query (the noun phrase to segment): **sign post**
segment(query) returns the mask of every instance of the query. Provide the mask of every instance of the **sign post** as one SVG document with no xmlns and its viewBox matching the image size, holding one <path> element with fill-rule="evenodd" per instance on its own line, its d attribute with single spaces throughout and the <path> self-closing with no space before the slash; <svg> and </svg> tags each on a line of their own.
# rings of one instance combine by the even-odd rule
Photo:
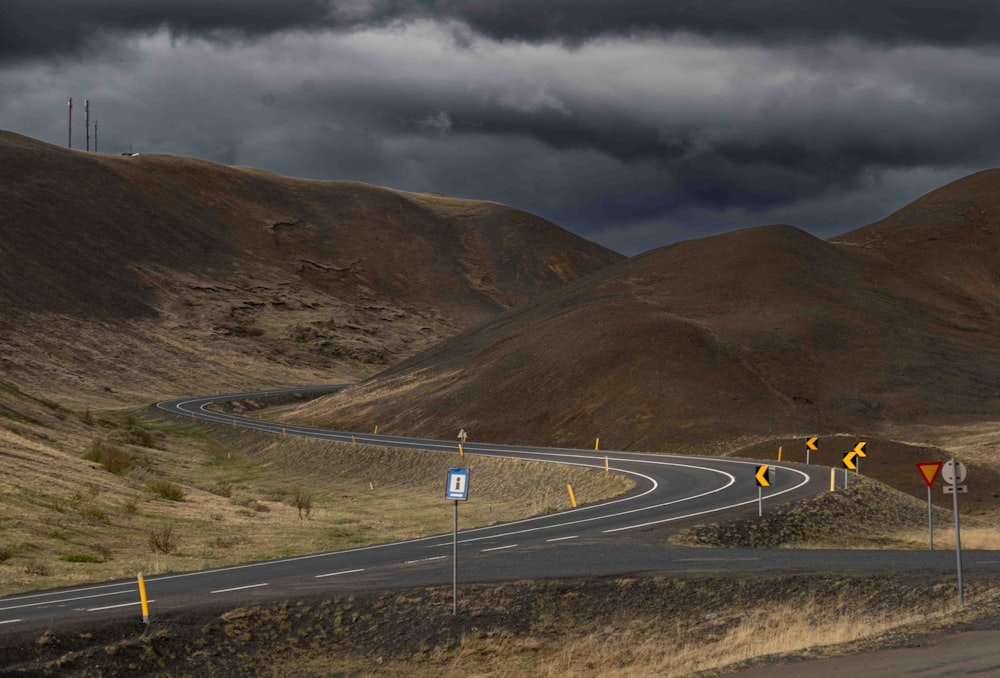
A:
<svg viewBox="0 0 1000 678">
<path fill-rule="evenodd" d="M 943 465 L 943 462 L 921 462 L 916 464 L 918 470 L 921 474 L 927 486 L 928 512 L 929 550 L 933 551 L 933 527 L 931 490 L 935 480 Z"/>
<path fill-rule="evenodd" d="M 810 452 L 818 450 L 817 442 L 819 437 L 813 436 L 806 441 L 806 463 L 809 464 L 810 462 Z"/>
<path fill-rule="evenodd" d="M 852 451 L 847 453 L 843 456 L 842 461 L 844 468 L 844 484 L 845 490 L 848 486 L 848 471 L 853 470 L 857 471 L 857 466 L 854 461 L 857 456 L 857 451 Z"/>
<path fill-rule="evenodd" d="M 856 475 L 859 475 L 860 462 L 860 458 L 866 457 L 867 455 L 864 451 L 864 447 L 866 446 L 866 442 L 858 442 L 853 451 L 856 455 L 856 470 L 855 468 Z"/>
<path fill-rule="evenodd" d="M 469 469 L 464 469 L 453 468 L 448 470 L 446 489 L 446 498 L 454 501 L 453 539 L 453 615 L 457 615 L 457 563 L 458 505 L 459 501 L 464 501 L 468 500 L 469 478 Z"/>
<path fill-rule="evenodd" d="M 762 487 L 770 487 L 769 466 L 767 465 L 761 465 L 756 467 L 755 479 L 758 489 L 758 514 L 761 518 L 763 514 L 762 507 Z"/>
<path fill-rule="evenodd" d="M 964 596 L 961 551 L 960 526 L 958 503 L 958 493 L 967 492 L 967 485 L 960 485 L 966 478 L 967 470 L 964 464 L 957 461 L 954 457 L 943 465 L 941 472 L 942 477 L 948 485 L 944 486 L 944 494 L 953 494 L 953 505 L 957 572 L 959 604 L 964 606 Z"/>
</svg>

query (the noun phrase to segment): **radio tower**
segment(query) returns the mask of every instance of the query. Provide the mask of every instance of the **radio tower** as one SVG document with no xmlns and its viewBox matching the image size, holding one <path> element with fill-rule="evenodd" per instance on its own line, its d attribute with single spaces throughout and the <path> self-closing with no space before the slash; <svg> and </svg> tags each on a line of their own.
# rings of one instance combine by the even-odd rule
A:
<svg viewBox="0 0 1000 678">
<path fill-rule="evenodd" d="M 85 115 L 86 137 L 86 150 L 89 151 L 90 149 L 90 129 L 89 106 L 89 99 L 85 99 Z"/>
<path fill-rule="evenodd" d="M 72 107 L 73 109 L 72 96 L 68 100 L 68 148 L 72 149 Z"/>
</svg>

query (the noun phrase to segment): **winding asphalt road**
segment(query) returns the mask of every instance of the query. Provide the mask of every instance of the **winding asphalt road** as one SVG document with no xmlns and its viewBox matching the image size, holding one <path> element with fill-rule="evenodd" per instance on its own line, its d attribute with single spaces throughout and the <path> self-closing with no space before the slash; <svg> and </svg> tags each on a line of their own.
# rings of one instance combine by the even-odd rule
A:
<svg viewBox="0 0 1000 678">
<path fill-rule="evenodd" d="M 603 469 L 606 456 L 611 470 L 631 477 L 637 483 L 630 493 L 608 501 L 524 520 L 459 532 L 459 582 L 678 572 L 789 571 L 869 572 L 904 568 L 954 571 L 953 552 L 708 550 L 666 547 L 661 537 L 666 526 L 757 514 L 758 490 L 754 477 L 757 460 L 512 446 L 470 442 L 463 446 L 466 454 L 568 464 Z M 204 604 L 243 605 L 256 600 L 294 597 L 335 590 L 445 584 L 452 581 L 452 537 L 451 533 L 413 540 L 194 572 L 154 576 L 145 580 L 152 611 L 179 610 Z M 135 580 L 0 597 L 0 632 L 26 625 L 63 623 L 80 615 L 107 618 L 136 618 L 141 613 Z M 457 442 L 335 431 L 262 421 L 211 410 L 212 403 L 265 396 L 335 390 L 332 386 L 187 398 L 158 403 L 161 410 L 181 416 L 280 435 L 285 434 L 325 440 L 454 453 Z M 829 468 L 778 462 L 772 487 L 764 489 L 763 508 L 829 491 Z M 966 570 L 1000 571 L 1000 557 L 995 552 L 965 552 Z M 441 477 L 442 504 L 447 504 Z M 473 501 L 476 480 L 470 482 Z"/>
</svg>

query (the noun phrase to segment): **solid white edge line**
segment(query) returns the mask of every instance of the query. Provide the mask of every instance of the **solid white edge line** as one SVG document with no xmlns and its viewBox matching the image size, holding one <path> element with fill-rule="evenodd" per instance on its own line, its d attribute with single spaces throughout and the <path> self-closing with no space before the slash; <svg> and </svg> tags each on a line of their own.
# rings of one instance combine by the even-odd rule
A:
<svg viewBox="0 0 1000 678">
<path fill-rule="evenodd" d="M 519 545 L 517 544 L 512 544 L 510 545 L 502 546 L 483 549 L 479 552 L 485 553 L 486 552 L 503 550 L 515 548 Z"/>
<path fill-rule="evenodd" d="M 217 590 L 210 591 L 211 594 L 216 594 L 236 591 L 243 590 L 268 586 L 269 584 L 265 582 L 265 583 L 256 584 Z"/>
<path fill-rule="evenodd" d="M 757 499 L 750 500 L 680 516 L 651 521 L 630 526 L 610 529 L 601 531 L 606 534 L 609 533 L 619 532 L 676 521 L 708 514 L 757 503 Z M 809 475 L 799 470 L 786 467 L 774 467 L 800 474 L 805 479 L 797 485 L 773 494 L 768 498 L 773 498 L 789 492 L 791 492 L 806 484 L 810 481 Z"/>
<path fill-rule="evenodd" d="M 358 568 L 360 569 L 355 569 L 336 572 L 318 575 L 315 576 L 315 578 L 321 578 L 337 576 L 355 573 L 362 572 L 364 571 L 364 568 Z"/>
<path fill-rule="evenodd" d="M 101 611 L 106 610 L 137 605 L 141 605 L 141 601 L 136 601 L 132 602 L 113 605 L 94 608 L 88 608 L 83 611 L 90 612 Z M 155 602 L 155 600 L 147 600 L 147 603 L 151 603 Z"/>
<path fill-rule="evenodd" d="M 19 619 L 14 619 L 10 620 L 6 620 L 0 621 L 0 624 L 7 624 L 20 622 L 23 620 Z"/>
<path fill-rule="evenodd" d="M 556 542 L 574 539 L 578 538 L 578 534 L 573 536 L 568 536 L 556 538 L 547 539 L 546 541 L 547 543 Z"/>
</svg>

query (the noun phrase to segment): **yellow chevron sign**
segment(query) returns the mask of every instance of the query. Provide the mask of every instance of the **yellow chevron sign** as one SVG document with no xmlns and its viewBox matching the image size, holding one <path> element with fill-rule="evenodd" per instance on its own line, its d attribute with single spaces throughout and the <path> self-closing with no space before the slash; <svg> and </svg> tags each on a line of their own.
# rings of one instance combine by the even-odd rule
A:
<svg viewBox="0 0 1000 678">
<path fill-rule="evenodd" d="M 842 460 L 844 467 L 850 470 L 857 470 L 857 466 L 854 462 L 854 460 L 857 455 L 857 451 L 852 451 L 845 454 Z"/>
<path fill-rule="evenodd" d="M 818 447 L 816 443 L 818 442 L 818 437 L 814 436 L 806 441 L 807 448 L 813 451 L 818 451 Z"/>
<path fill-rule="evenodd" d="M 853 451 L 858 456 L 863 458 L 867 456 L 864 450 L 865 445 L 866 447 L 866 442 L 862 441 L 862 442 L 857 443 Z"/>
<path fill-rule="evenodd" d="M 770 482 L 767 477 L 769 466 L 767 465 L 761 465 L 756 468 L 755 478 L 757 486 L 762 487 L 770 487 Z"/>
</svg>

